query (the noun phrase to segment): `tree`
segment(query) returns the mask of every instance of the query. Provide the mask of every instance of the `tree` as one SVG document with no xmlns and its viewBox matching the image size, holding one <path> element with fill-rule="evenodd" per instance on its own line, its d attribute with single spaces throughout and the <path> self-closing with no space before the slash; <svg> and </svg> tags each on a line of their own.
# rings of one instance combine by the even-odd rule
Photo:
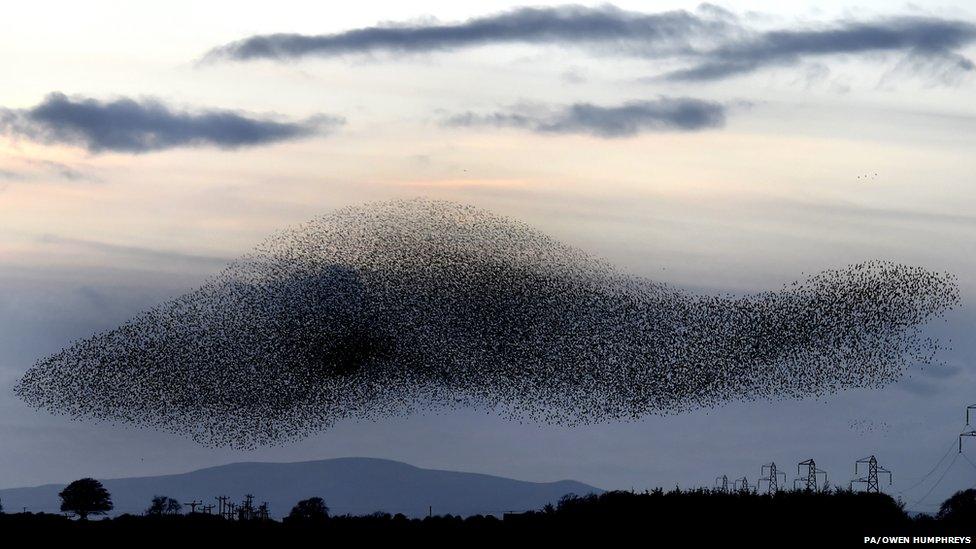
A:
<svg viewBox="0 0 976 549">
<path fill-rule="evenodd" d="M 320 522 L 329 518 L 329 509 L 321 497 L 313 497 L 298 502 L 292 509 L 287 518 L 288 522 Z"/>
<path fill-rule="evenodd" d="M 84 478 L 71 483 L 63 490 L 59 494 L 62 500 L 60 511 L 75 513 L 81 520 L 86 520 L 89 515 L 96 514 L 103 514 L 114 508 L 110 495 L 100 482 L 91 478 Z"/>
<path fill-rule="evenodd" d="M 976 489 L 967 489 L 956 493 L 942 503 L 937 514 L 937 519 L 955 522 L 971 522 L 976 516 Z"/>
<path fill-rule="evenodd" d="M 179 513 L 183 506 L 175 499 L 160 495 L 156 495 L 152 499 L 150 507 L 146 509 L 145 514 L 153 516 L 160 516 L 166 514 L 174 515 Z"/>
</svg>

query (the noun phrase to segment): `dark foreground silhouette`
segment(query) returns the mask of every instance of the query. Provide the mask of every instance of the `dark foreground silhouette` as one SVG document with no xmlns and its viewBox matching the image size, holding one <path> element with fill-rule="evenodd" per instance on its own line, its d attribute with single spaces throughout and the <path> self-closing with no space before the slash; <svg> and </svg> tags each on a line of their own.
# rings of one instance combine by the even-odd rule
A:
<svg viewBox="0 0 976 549">
<path fill-rule="evenodd" d="M 0 536 L 26 534 L 37 540 L 69 536 L 74 540 L 124 541 L 133 544 L 162 541 L 223 540 L 282 542 L 315 539 L 325 543 L 340 541 L 475 545 L 533 540 L 585 541 L 642 540 L 648 543 L 678 539 L 700 543 L 731 543 L 748 539 L 751 545 L 830 543 L 865 544 L 864 537 L 939 537 L 944 544 L 947 537 L 976 538 L 976 490 L 961 491 L 946 501 L 937 515 L 910 517 L 901 504 L 888 495 L 851 492 L 842 490 L 818 492 L 790 491 L 767 495 L 709 490 L 675 491 L 615 492 L 585 496 L 566 495 L 555 505 L 525 513 L 512 513 L 500 518 L 491 516 L 460 517 L 448 515 L 415 519 L 383 513 L 361 516 L 329 516 L 319 501 L 306 501 L 281 522 L 269 519 L 231 520 L 204 513 L 131 515 L 99 520 L 75 520 L 61 515 L 24 513 L 0 515 Z"/>
</svg>

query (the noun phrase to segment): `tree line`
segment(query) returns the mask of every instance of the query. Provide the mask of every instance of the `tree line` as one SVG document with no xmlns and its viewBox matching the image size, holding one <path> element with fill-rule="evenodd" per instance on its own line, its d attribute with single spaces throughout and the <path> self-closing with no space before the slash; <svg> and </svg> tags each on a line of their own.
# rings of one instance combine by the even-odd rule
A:
<svg viewBox="0 0 976 549">
<path fill-rule="evenodd" d="M 0 516 L 0 530 L 19 527 L 26 531 L 73 531 L 93 531 L 165 536 L 174 532 L 217 533 L 224 537 L 287 536 L 314 527 L 338 536 L 371 537 L 386 539 L 418 539 L 445 534 L 483 540 L 512 535 L 568 536 L 617 535 L 692 535 L 702 539 L 726 541 L 727 532 L 764 531 L 764 535 L 791 536 L 808 525 L 806 536 L 826 542 L 842 535 L 860 541 L 860 536 L 906 534 L 976 534 L 976 489 L 961 490 L 946 500 L 934 515 L 909 515 L 901 502 L 884 493 L 864 493 L 836 487 L 819 490 L 795 490 L 761 494 L 749 490 L 725 491 L 716 489 L 631 491 L 616 491 L 581 496 L 570 494 L 540 509 L 497 516 L 431 516 L 421 519 L 379 512 L 364 516 L 332 515 L 323 497 L 313 497 L 299 501 L 281 521 L 253 515 L 250 520 L 229 520 L 223 515 L 190 510 L 173 498 L 162 495 L 154 496 L 141 516 L 124 515 L 93 522 L 90 517 L 109 513 L 114 508 L 110 493 L 96 480 L 88 478 L 73 482 L 60 491 L 61 510 L 79 520 L 57 515 L 23 513 Z"/>
<path fill-rule="evenodd" d="M 84 478 L 72 482 L 59 492 L 61 511 L 74 516 L 83 521 L 94 515 L 104 515 L 115 508 L 110 494 L 100 481 L 92 478 Z M 329 509 L 322 497 L 312 497 L 298 502 L 284 520 L 296 522 L 312 522 L 323 521 L 329 518 Z M 150 517 L 173 516 L 181 515 L 184 507 L 177 499 L 163 495 L 154 495 L 143 514 Z M 232 507 L 242 510 L 252 509 L 250 513 L 238 515 L 244 518 L 270 520 L 266 504 L 262 504 L 256 512 L 252 507 L 251 498 L 249 494 L 242 505 Z M 0 501 L 0 513 L 3 513 L 2 501 Z M 226 518 L 231 514 L 225 514 Z"/>
</svg>

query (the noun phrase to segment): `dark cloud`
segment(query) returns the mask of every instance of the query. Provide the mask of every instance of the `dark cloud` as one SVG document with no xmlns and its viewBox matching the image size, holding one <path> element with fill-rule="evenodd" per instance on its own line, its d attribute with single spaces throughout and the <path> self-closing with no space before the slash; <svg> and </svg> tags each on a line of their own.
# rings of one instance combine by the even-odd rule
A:
<svg viewBox="0 0 976 549">
<path fill-rule="evenodd" d="M 698 54 L 701 60 L 691 68 L 675 71 L 665 76 L 672 80 L 714 80 L 749 72 L 768 66 L 797 64 L 807 57 L 843 54 L 857 54 L 877 52 L 897 52 L 909 55 L 916 62 L 923 59 L 941 63 L 948 58 L 955 69 L 968 72 L 974 69 L 973 63 L 954 50 L 976 41 L 976 26 L 970 23 L 922 17 L 902 17 L 882 20 L 870 23 L 846 22 L 829 28 L 765 32 L 745 40 L 735 42 Z"/>
<path fill-rule="evenodd" d="M 107 101 L 67 96 L 61 93 L 51 93 L 37 106 L 24 110 L 0 109 L 0 132 L 45 143 L 59 143 L 82 146 L 92 152 L 110 151 L 132 153 L 141 153 L 180 147 L 213 146 L 227 149 L 268 144 L 301 138 L 325 132 L 343 123 L 342 118 L 319 116 L 296 122 L 286 122 L 254 117 L 228 110 L 180 111 L 154 99 L 135 100 L 123 98 Z"/>
<path fill-rule="evenodd" d="M 550 109 L 527 106 L 514 108 L 508 111 L 485 114 L 465 113 L 453 116 L 446 121 L 446 125 L 463 127 L 485 125 L 522 128 L 541 134 L 589 134 L 605 138 L 626 137 L 649 131 L 693 131 L 724 126 L 726 107 L 719 103 L 689 98 L 663 97 L 655 100 L 628 102 L 618 106 L 602 106 L 586 103 L 577 103 L 561 109 Z"/>
<path fill-rule="evenodd" d="M 258 35 L 215 48 L 204 59 L 289 59 L 307 56 L 332 56 L 379 52 L 405 53 L 444 50 L 498 43 L 561 43 L 566 44 L 595 43 L 612 44 L 617 49 L 626 49 L 633 53 L 646 55 L 689 48 L 692 41 L 733 31 L 724 14 L 705 9 L 698 15 L 685 11 L 673 11 L 656 14 L 646 14 L 621 10 L 612 6 L 593 8 L 578 6 L 523 8 L 488 16 L 472 18 L 461 23 L 445 24 L 402 24 L 361 28 L 335 34 L 317 35 L 282 34 Z"/>
<path fill-rule="evenodd" d="M 592 8 L 576 6 L 524 8 L 449 24 L 422 22 L 369 27 L 332 34 L 318 35 L 279 34 L 257 35 L 212 49 L 205 60 L 293 59 L 308 56 L 330 57 L 352 54 L 432 52 L 492 44 L 519 43 L 582 46 L 605 53 L 662 59 L 687 65 L 662 76 L 669 80 L 696 81 L 715 80 L 755 71 L 762 68 L 797 64 L 808 58 L 848 54 L 895 53 L 912 60 L 913 65 L 938 65 L 941 81 L 952 81 L 944 75 L 946 71 L 956 74 L 974 71 L 976 65 L 957 51 L 976 40 L 976 25 L 970 22 L 919 16 L 890 17 L 871 21 L 842 20 L 828 26 L 788 28 L 761 32 L 727 10 L 705 3 L 695 11 L 673 11 L 650 14 L 622 10 L 611 6 Z M 924 76 L 931 71 L 920 66 L 917 72 Z"/>
</svg>

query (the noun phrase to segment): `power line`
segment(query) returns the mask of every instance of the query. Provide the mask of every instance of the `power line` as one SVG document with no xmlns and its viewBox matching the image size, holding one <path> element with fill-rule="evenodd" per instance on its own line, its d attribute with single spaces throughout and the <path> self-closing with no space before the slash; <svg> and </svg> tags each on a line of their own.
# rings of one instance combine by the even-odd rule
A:
<svg viewBox="0 0 976 549">
<path fill-rule="evenodd" d="M 950 455 L 951 451 L 956 446 L 956 441 L 952 441 L 947 448 L 946 452 L 932 468 L 932 469 L 913 485 L 895 493 L 899 495 L 912 490 L 920 485 L 932 475 L 936 471 L 946 458 Z"/>
<path fill-rule="evenodd" d="M 975 469 L 976 469 L 976 462 L 974 462 L 964 454 L 961 454 L 964 459 Z"/>
<path fill-rule="evenodd" d="M 923 496 L 907 507 L 910 509 L 914 508 L 917 505 L 926 499 L 935 489 L 941 482 L 957 460 L 960 454 L 958 452 L 953 458 L 949 465 L 935 483 L 924 496 Z"/>
</svg>

